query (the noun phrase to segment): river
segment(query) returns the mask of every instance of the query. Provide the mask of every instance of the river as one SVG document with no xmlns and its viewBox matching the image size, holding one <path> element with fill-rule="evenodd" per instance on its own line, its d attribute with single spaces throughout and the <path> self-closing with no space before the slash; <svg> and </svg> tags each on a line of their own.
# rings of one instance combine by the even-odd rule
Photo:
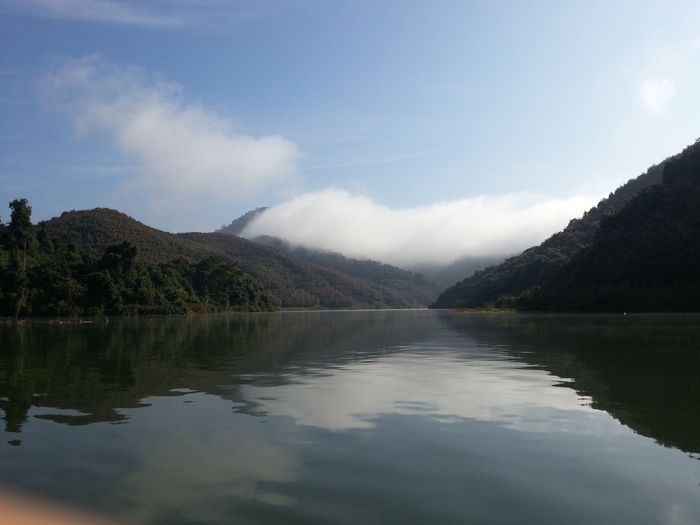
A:
<svg viewBox="0 0 700 525">
<path fill-rule="evenodd" d="M 0 413 L 4 416 L 0 437 L 0 486 L 135 524 L 369 524 L 378 523 L 427 524 L 700 524 L 700 315 L 601 316 L 496 314 L 417 310 L 298 312 L 121 319 L 95 325 L 54 325 L 38 323 L 0 326 Z"/>
</svg>

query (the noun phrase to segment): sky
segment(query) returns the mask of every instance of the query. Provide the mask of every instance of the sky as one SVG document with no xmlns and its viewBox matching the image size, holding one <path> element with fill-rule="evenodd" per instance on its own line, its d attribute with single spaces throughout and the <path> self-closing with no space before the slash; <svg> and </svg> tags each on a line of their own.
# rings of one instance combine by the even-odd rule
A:
<svg viewBox="0 0 700 525">
<path fill-rule="evenodd" d="M 544 239 L 616 187 L 694 141 L 700 134 L 700 7 L 695 1 L 542 1 L 226 0 L 0 0 L 0 203 L 22 196 L 29 199 L 38 221 L 71 209 L 114 207 L 152 226 L 171 231 L 211 231 L 258 205 L 273 207 L 252 226 L 253 232 L 282 235 L 298 243 L 397 263 L 447 262 L 463 256 L 513 253 Z"/>
</svg>

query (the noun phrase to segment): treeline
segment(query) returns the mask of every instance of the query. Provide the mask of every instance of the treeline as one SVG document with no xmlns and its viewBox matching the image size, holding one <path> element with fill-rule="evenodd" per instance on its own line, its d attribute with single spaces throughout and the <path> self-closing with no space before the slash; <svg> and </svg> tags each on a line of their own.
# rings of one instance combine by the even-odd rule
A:
<svg viewBox="0 0 700 525">
<path fill-rule="evenodd" d="M 604 219 L 591 245 L 576 256 L 558 277 L 540 287 L 533 289 L 516 300 L 516 306 L 529 310 L 626 311 L 700 311 L 700 140 L 679 155 L 667 161 L 663 173 L 663 182 L 643 191 L 620 210 Z"/>
<path fill-rule="evenodd" d="M 556 233 L 539 245 L 528 249 L 516 256 L 512 257 L 501 263 L 477 272 L 444 291 L 432 306 L 438 308 L 477 308 L 487 306 L 514 307 L 516 298 L 527 291 L 550 282 L 558 277 L 577 254 L 590 246 L 603 220 L 609 215 L 614 214 L 647 188 L 660 184 L 665 165 L 672 159 L 668 159 L 660 164 L 650 167 L 647 172 L 621 186 L 578 219 L 573 219 L 563 231 Z"/>
<path fill-rule="evenodd" d="M 49 235 L 44 227 L 31 225 L 31 208 L 26 199 L 16 199 L 10 203 L 11 215 L 8 225 L 0 223 L 0 315 L 6 317 L 153 314 L 238 310 L 255 311 L 272 309 L 267 295 L 254 280 L 242 272 L 235 264 L 222 258 L 210 257 L 194 262 L 181 258 L 155 264 L 145 263 L 137 258 L 137 248 L 129 242 L 107 246 L 101 254 L 77 248 L 72 244 Z"/>
<path fill-rule="evenodd" d="M 284 308 L 397 308 L 424 305 L 429 303 L 416 298 L 403 289 L 392 288 L 305 261 L 296 256 L 231 235 L 220 233 L 169 233 L 147 226 L 116 210 L 98 208 L 90 210 L 69 211 L 42 223 L 51 237 L 74 244 L 79 250 L 101 252 L 110 245 L 128 241 L 138 248 L 138 260 L 148 264 L 159 264 L 180 257 L 196 262 L 206 257 L 218 257 L 234 264 L 245 274 L 250 276 L 264 288 L 274 306 Z"/>
<path fill-rule="evenodd" d="M 369 282 L 385 288 L 387 292 L 387 298 L 391 297 L 394 303 L 403 306 L 422 306 L 430 304 L 436 297 L 438 291 L 436 286 L 429 282 L 421 275 L 376 261 L 351 258 L 336 252 L 293 245 L 286 241 L 276 237 L 268 236 L 260 236 L 252 239 L 253 242 L 279 250 L 321 267 L 337 271 Z"/>
<path fill-rule="evenodd" d="M 579 219 L 572 220 L 566 229 L 554 235 L 540 245 L 463 280 L 441 294 L 433 307 L 450 308 L 492 307 L 554 311 L 700 311 L 700 138 L 695 143 L 676 155 L 651 168 L 643 175 L 622 186 Z"/>
</svg>

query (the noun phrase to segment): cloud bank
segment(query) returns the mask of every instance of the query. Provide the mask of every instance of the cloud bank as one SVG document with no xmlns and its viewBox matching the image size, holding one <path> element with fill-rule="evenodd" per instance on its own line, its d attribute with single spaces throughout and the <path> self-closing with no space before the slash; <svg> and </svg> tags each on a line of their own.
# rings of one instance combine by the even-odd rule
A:
<svg viewBox="0 0 700 525">
<path fill-rule="evenodd" d="M 185 19 L 176 16 L 154 13 L 143 10 L 138 4 L 134 5 L 129 3 L 104 0 L 9 0 L 5 7 L 17 12 L 52 18 L 61 18 L 112 23 L 119 24 L 158 27 L 179 27 L 185 24 Z"/>
<path fill-rule="evenodd" d="M 0 12 L 2 12 L 61 20 L 69 20 L 87 23 L 102 23 L 154 29 L 158 30 L 167 29 L 179 30 L 189 28 L 211 29 L 235 27 L 243 23 L 258 19 L 272 16 L 294 4 L 291 0 L 230 0 L 128 0 L 0 0 Z"/>
<path fill-rule="evenodd" d="M 80 131 L 87 133 L 97 130 L 105 131 L 114 143 L 125 153 L 140 161 L 140 175 L 128 183 L 128 189 L 146 196 L 151 206 L 160 208 L 164 215 L 180 213 L 177 207 L 208 199 L 213 203 L 230 201 L 246 196 L 289 178 L 295 173 L 299 154 L 296 145 L 279 135 L 255 137 L 241 133 L 232 123 L 205 109 L 184 101 L 178 85 L 150 77 L 137 68 L 112 65 L 94 57 L 68 62 L 46 78 L 52 94 L 61 96 L 61 101 L 71 112 Z"/>
<path fill-rule="evenodd" d="M 428 264 L 445 265 L 467 256 L 477 257 L 509 255 L 539 243 L 550 235 L 566 226 L 571 219 L 580 215 L 597 201 L 597 197 L 580 195 L 568 198 L 553 198 L 530 193 L 517 193 L 481 196 L 443 202 L 411 208 L 392 208 L 378 204 L 369 198 L 337 189 L 328 189 L 322 191 L 304 194 L 267 210 L 256 218 L 242 234 L 247 237 L 269 235 L 282 238 L 299 245 L 336 251 L 355 258 L 369 258 L 407 268 Z"/>
</svg>

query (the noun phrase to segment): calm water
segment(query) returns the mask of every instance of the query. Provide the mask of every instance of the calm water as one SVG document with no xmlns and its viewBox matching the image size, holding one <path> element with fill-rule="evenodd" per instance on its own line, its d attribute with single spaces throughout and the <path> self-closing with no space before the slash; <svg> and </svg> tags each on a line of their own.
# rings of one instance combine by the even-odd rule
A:
<svg viewBox="0 0 700 525">
<path fill-rule="evenodd" d="M 578 316 L 476 315 L 421 311 L 295 313 L 123 320 L 104 325 L 0 326 L 0 413 L 4 415 L 0 447 L 0 484 L 130 522 L 153 524 L 407 523 L 542 524 L 700 524 L 700 316 Z"/>
</svg>

